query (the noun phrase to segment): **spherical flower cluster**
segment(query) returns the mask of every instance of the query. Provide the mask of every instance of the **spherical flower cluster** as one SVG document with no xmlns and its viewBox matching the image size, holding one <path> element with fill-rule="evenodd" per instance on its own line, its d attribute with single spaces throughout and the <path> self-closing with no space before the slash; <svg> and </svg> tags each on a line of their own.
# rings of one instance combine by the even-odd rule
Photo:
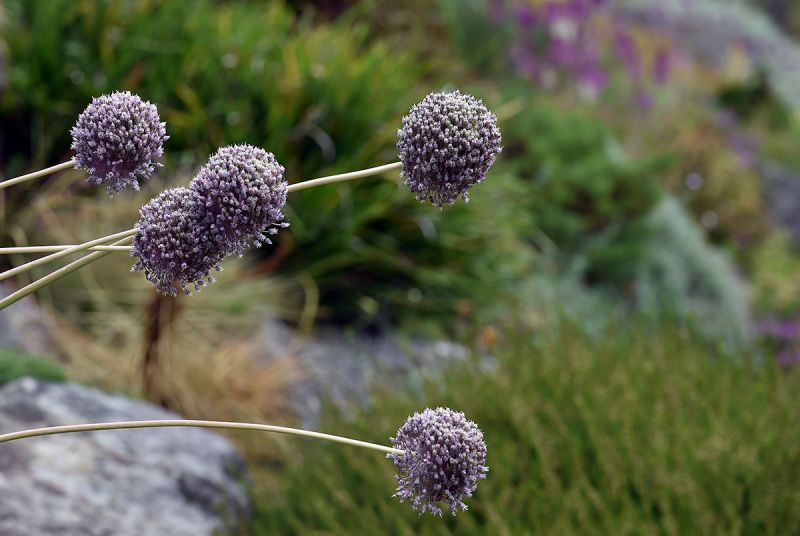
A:
<svg viewBox="0 0 800 536">
<path fill-rule="evenodd" d="M 140 180 L 147 180 L 156 168 L 162 165 L 158 161 L 163 154 L 163 142 L 168 139 L 165 129 L 165 123 L 161 123 L 156 106 L 129 92 L 117 92 L 93 99 L 92 103 L 82 112 L 72 130 L 72 148 L 75 153 L 75 167 L 89 172 L 89 181 L 94 184 L 106 184 L 109 194 L 117 193 L 129 185 L 138 190 Z"/>
<path fill-rule="evenodd" d="M 164 192 L 141 209 L 132 251 L 139 260 L 132 269 L 144 271 L 146 276 L 162 293 L 174 295 L 178 287 L 190 294 L 189 284 L 196 290 L 215 280 L 208 273 L 227 256 L 233 254 L 241 255 L 246 248 L 270 242 L 269 236 L 286 226 L 282 209 L 286 201 L 288 184 L 283 175 L 284 169 L 270 152 L 248 145 L 235 145 L 220 148 L 200 170 L 187 188 L 175 188 Z"/>
<path fill-rule="evenodd" d="M 454 92 L 431 93 L 411 109 L 402 120 L 402 128 L 398 129 L 397 147 L 402 165 L 402 175 L 407 185 L 419 201 L 429 201 L 436 206 L 451 205 L 460 197 L 468 201 L 467 190 L 484 179 L 487 172 L 500 152 L 501 137 L 495 115 L 488 110 L 481 101 L 470 95 Z"/>
<path fill-rule="evenodd" d="M 212 238 L 208 230 L 196 224 L 196 208 L 199 202 L 195 193 L 186 188 L 173 188 L 165 191 L 141 208 L 131 253 L 139 259 L 133 267 L 133 271 L 143 270 L 147 279 L 162 293 L 174 296 L 178 287 L 190 294 L 189 284 L 197 291 L 207 283 L 213 283 L 214 279 L 209 272 L 215 268 L 219 271 L 219 263 L 225 255 Z"/>
<path fill-rule="evenodd" d="M 459 509 L 466 511 L 467 507 L 462 499 L 471 496 L 476 488 L 478 479 L 485 478 L 488 471 L 486 464 L 486 447 L 482 433 L 474 422 L 467 420 L 463 414 L 446 408 L 424 410 L 411 416 L 391 440 L 395 447 L 405 451 L 403 455 L 388 454 L 396 465 L 398 486 L 396 495 L 402 501 L 411 501 L 412 508 L 421 514 L 428 511 L 441 516 L 442 512 L 437 503 L 446 502 L 452 515 Z"/>
<path fill-rule="evenodd" d="M 284 177 L 284 168 L 278 163 L 273 154 L 253 146 L 245 144 L 223 147 L 214 154 L 191 182 L 190 187 L 201 201 L 199 217 L 199 224 L 210 232 L 214 241 L 227 252 L 239 255 L 251 245 L 258 247 L 263 243 L 270 243 L 268 236 L 276 233 L 278 228 L 286 226 L 282 209 L 286 201 L 288 184 Z"/>
</svg>

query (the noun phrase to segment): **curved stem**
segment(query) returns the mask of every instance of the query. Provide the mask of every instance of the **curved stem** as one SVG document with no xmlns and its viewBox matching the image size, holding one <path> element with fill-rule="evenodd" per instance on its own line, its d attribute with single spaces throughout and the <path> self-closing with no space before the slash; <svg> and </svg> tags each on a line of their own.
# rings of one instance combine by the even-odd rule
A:
<svg viewBox="0 0 800 536">
<path fill-rule="evenodd" d="M 39 178 L 66 169 L 74 167 L 75 163 L 74 159 L 34 172 L 0 182 L 0 190 L 1 190 L 10 186 Z"/>
<path fill-rule="evenodd" d="M 309 180 L 289 185 L 287 191 L 292 192 L 299 191 L 305 189 L 332 183 L 341 182 L 380 174 L 391 170 L 398 169 L 403 165 L 399 162 L 397 162 L 358 171 L 323 177 Z"/>
<path fill-rule="evenodd" d="M 13 254 L 32 254 L 39 253 L 60 252 L 70 248 L 76 247 L 76 245 L 53 245 L 51 246 L 35 246 L 13 247 L 8 247 L 0 248 L 0 255 Z M 110 251 L 114 252 L 119 251 L 131 251 L 131 246 L 93 246 L 85 249 L 88 251 Z"/>
<path fill-rule="evenodd" d="M 4 280 L 15 275 L 26 271 L 41 265 L 51 262 L 68 255 L 85 250 L 94 246 L 101 245 L 110 241 L 133 236 L 137 230 L 131 229 L 89 241 L 79 245 L 71 246 L 52 254 L 18 266 L 0 274 L 0 281 Z"/>
<path fill-rule="evenodd" d="M 94 252 L 55 271 L 37 280 L 8 296 L 0 301 L 0 310 L 1 310 L 15 303 L 30 294 L 75 271 L 112 253 L 112 251 L 100 251 Z M 132 235 L 111 244 L 114 245 L 122 245 L 132 241 Z M 134 230 L 131 234 L 135 234 Z"/>
<path fill-rule="evenodd" d="M 286 434 L 325 440 L 402 456 L 406 451 L 390 447 L 340 436 L 305 430 L 271 425 L 218 421 L 190 420 L 169 420 L 128 421 L 55 426 L 20 431 L 0 435 L 0 443 L 40 436 L 93 431 L 163 427 L 192 427 L 259 431 Z"/>
</svg>

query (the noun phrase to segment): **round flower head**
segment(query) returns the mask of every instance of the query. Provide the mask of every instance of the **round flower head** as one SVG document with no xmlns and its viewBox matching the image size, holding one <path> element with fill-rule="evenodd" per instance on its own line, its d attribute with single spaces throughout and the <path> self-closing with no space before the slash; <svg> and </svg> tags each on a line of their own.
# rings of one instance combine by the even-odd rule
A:
<svg viewBox="0 0 800 536">
<path fill-rule="evenodd" d="M 467 189 L 482 181 L 501 150 L 501 136 L 494 116 L 481 101 L 469 95 L 455 91 L 448 93 L 431 93 L 411 109 L 408 115 L 402 118 L 402 127 L 398 131 L 397 147 L 402 165 L 402 174 L 406 184 L 420 201 L 429 201 L 436 206 L 451 205 L 460 197 L 468 202 Z"/>
<path fill-rule="evenodd" d="M 207 231 L 195 221 L 194 216 L 197 200 L 195 194 L 187 188 L 173 188 L 165 191 L 145 205 L 140 211 L 140 218 L 135 227 L 138 232 L 134 237 L 131 253 L 139 259 L 133 267 L 133 271 L 143 270 L 147 279 L 154 284 L 159 291 L 167 295 L 175 295 L 178 287 L 182 289 L 188 294 L 192 293 L 189 284 L 198 290 L 207 283 L 214 283 L 214 278 L 208 274 L 215 268 L 219 271 L 219 262 L 225 257 L 224 252 L 214 247 L 214 243 Z"/>
<path fill-rule="evenodd" d="M 129 185 L 138 190 L 140 180 L 147 180 L 155 169 L 161 165 L 158 161 L 163 154 L 163 143 L 168 137 L 154 105 L 129 92 L 117 92 L 93 99 L 92 103 L 82 112 L 72 130 L 72 148 L 75 152 L 75 168 L 87 170 L 91 184 L 106 184 L 109 194 L 117 193 Z"/>
<path fill-rule="evenodd" d="M 442 512 L 437 503 L 446 502 L 452 515 L 459 509 L 466 510 L 467 506 L 461 499 L 471 496 L 477 485 L 477 480 L 486 477 L 486 447 L 482 433 L 474 422 L 467 420 L 463 414 L 446 408 L 424 410 L 411 416 L 391 440 L 395 447 L 405 451 L 403 455 L 388 454 L 396 465 L 398 486 L 396 495 L 402 501 L 410 500 L 413 509 L 421 514 L 428 511 L 441 516 Z"/>
<path fill-rule="evenodd" d="M 288 184 L 284 177 L 284 169 L 270 152 L 245 144 L 220 148 L 208 161 L 191 182 L 190 187 L 200 200 L 197 217 L 203 226 L 208 229 L 213 239 L 227 253 L 235 253 L 239 255 L 250 246 L 260 247 L 262 243 L 271 243 L 268 236 L 276 233 L 278 229 L 286 226 L 282 209 L 286 201 Z"/>
</svg>

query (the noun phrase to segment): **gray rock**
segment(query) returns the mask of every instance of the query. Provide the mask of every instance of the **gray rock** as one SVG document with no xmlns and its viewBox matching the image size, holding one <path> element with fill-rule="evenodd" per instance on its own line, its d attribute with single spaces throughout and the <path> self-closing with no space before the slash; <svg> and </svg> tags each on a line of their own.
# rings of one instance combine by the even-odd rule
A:
<svg viewBox="0 0 800 536">
<path fill-rule="evenodd" d="M 53 355 L 56 345 L 52 333 L 52 319 L 36 303 L 32 298 L 28 297 L 0 311 L 0 347 L 14 347 L 29 353 L 39 355 Z M 0 298 L 5 297 L 11 293 L 0 283 Z"/>
<path fill-rule="evenodd" d="M 228 441 L 209 430 L 190 428 L 156 428 L 139 430 L 116 430 L 31 438 L 0 444 L 0 534 L 5 536 L 40 535 L 175 535 L 212 535 L 234 530 L 249 514 L 248 497 L 242 485 L 245 475 L 243 460 Z M 179 417 L 147 403 L 105 393 L 74 384 L 55 384 L 24 378 L 0 388 L 0 433 L 51 425 L 126 420 L 170 419 Z"/>
<path fill-rule="evenodd" d="M 324 326 L 316 328 L 310 336 L 297 338 L 296 333 L 277 320 L 271 318 L 265 320 L 256 339 L 259 357 L 269 360 L 290 356 L 296 360 L 300 368 L 300 379 L 293 384 L 289 393 L 291 409 L 303 427 L 314 428 L 318 425 L 323 403 L 328 402 L 345 413 L 368 404 L 370 392 L 377 387 L 417 387 L 428 376 L 440 373 L 445 368 L 466 359 L 469 355 L 469 349 L 451 342 L 438 340 L 406 339 L 391 335 L 372 336 L 349 334 L 340 329 Z"/>
</svg>

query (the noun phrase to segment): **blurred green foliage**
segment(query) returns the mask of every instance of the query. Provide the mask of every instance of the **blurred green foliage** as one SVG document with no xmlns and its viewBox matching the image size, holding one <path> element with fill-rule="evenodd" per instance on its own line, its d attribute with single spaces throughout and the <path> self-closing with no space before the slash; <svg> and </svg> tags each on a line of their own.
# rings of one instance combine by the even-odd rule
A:
<svg viewBox="0 0 800 536">
<path fill-rule="evenodd" d="M 632 269 L 635 262 L 642 257 L 650 239 L 646 217 L 659 200 L 661 193 L 656 177 L 670 163 L 666 156 L 652 156 L 636 160 L 628 158 L 605 124 L 584 115 L 559 110 L 543 99 L 531 99 L 520 96 L 516 103 L 522 110 L 504 122 L 505 151 L 503 155 L 514 173 L 529 185 L 530 208 L 536 227 L 552 241 L 566 259 L 586 258 L 586 271 L 591 282 L 626 283 L 634 276 Z"/>
<path fill-rule="evenodd" d="M 428 62 L 419 56 L 369 37 L 367 28 L 346 15 L 332 23 L 321 23 L 306 15 L 298 17 L 282 3 L 232 2 L 221 4 L 200 0 L 188 11 L 181 2 L 162 0 L 66 1 L 46 2 L 10 1 L 3 37 L 8 49 L 10 83 L 0 102 L 0 120 L 25 136 L 3 139 L 0 145 L 10 158 L 7 172 L 64 159 L 69 143 L 68 129 L 92 95 L 124 87 L 156 102 L 171 136 L 166 147 L 171 164 L 200 162 L 219 145 L 246 141 L 273 151 L 292 177 L 301 178 L 357 169 L 393 160 L 395 132 L 401 117 L 425 90 L 417 89 Z M 523 186 L 493 173 L 472 204 L 440 210 L 418 204 L 399 182 L 374 179 L 304 191 L 291 196 L 286 210 L 292 227 L 280 235 L 275 246 L 258 253 L 264 256 L 256 269 L 265 273 L 313 278 L 319 296 L 321 318 L 364 327 L 426 318 L 426 323 L 470 317 L 502 294 L 513 294 L 513 284 L 532 270 L 533 252 L 523 241 L 531 225 L 529 211 L 520 203 Z"/>
<path fill-rule="evenodd" d="M 737 345 L 746 342 L 749 330 L 750 310 L 747 292 L 734 265 L 722 252 L 715 249 L 709 244 L 701 228 L 696 225 L 686 210 L 676 198 L 666 197 L 647 219 L 652 232 L 652 237 L 644 256 L 636 266 L 635 293 L 638 307 L 655 314 L 666 314 L 673 318 L 689 320 L 697 331 L 710 339 Z"/>
<path fill-rule="evenodd" d="M 287 454 L 285 469 L 270 468 L 277 480 L 257 490 L 253 533 L 519 534 L 788 534 L 800 531 L 800 496 L 792 468 L 800 462 L 798 450 L 792 447 L 800 440 L 800 417 L 795 403 L 800 377 L 747 359 L 709 358 L 707 346 L 682 331 L 633 322 L 597 338 L 587 338 L 569 327 L 530 346 L 528 337 L 504 336 L 505 345 L 492 363 L 470 364 L 426 385 L 420 392 L 380 393 L 369 406 L 350 417 L 330 415 L 322 424 L 320 430 L 382 443 L 416 410 L 442 405 L 462 410 L 482 428 L 487 442 L 489 473 L 468 503 L 469 511 L 456 517 L 420 517 L 391 496 L 395 488 L 392 464 L 381 455 L 335 445 L 299 441 Z"/>
<path fill-rule="evenodd" d="M 800 256 L 791 242 L 791 238 L 787 232 L 774 232 L 758 245 L 751 254 L 750 280 L 752 284 L 752 290 L 754 306 L 760 313 L 769 312 L 782 316 L 794 316 L 800 311 Z"/>
<path fill-rule="evenodd" d="M 57 363 L 51 359 L 30 355 L 16 349 L 4 347 L 0 347 L 0 385 L 7 383 L 19 378 L 27 376 L 50 381 L 66 381 L 65 373 Z"/>
<path fill-rule="evenodd" d="M 17 136 L 5 138 L 6 154 L 24 158 L 6 171 L 17 172 L 22 164 L 34 166 L 61 160 L 69 148 L 69 128 L 93 95 L 126 88 L 156 103 L 169 129 L 167 152 L 190 151 L 202 159 L 219 146 L 246 141 L 270 149 L 286 167 L 290 176 L 306 179 L 335 162 L 336 168 L 348 169 L 386 157 L 386 147 L 394 135 L 392 127 L 409 103 L 417 69 L 406 52 L 367 42 L 367 28 L 345 18 L 334 24 L 312 24 L 310 17 L 299 18 L 281 2 L 228 2 L 220 5 L 210 0 L 196 0 L 188 10 L 184 3 L 166 0 L 55 0 L 46 2 L 6 1 L 7 19 L 2 35 L 7 48 L 9 82 L 0 102 L 0 119 L 6 127 L 17 127 Z"/>
<path fill-rule="evenodd" d="M 69 145 L 68 130 L 91 96 L 116 89 L 129 89 L 157 103 L 171 137 L 166 146 L 168 155 L 187 154 L 186 162 L 199 162 L 217 146 L 244 141 L 268 148 L 287 168 L 287 176 L 304 179 L 322 174 L 353 170 L 393 160 L 395 131 L 402 115 L 423 92 L 415 89 L 427 62 L 407 51 L 377 41 L 369 42 L 367 28 L 346 16 L 332 23 L 313 23 L 309 16 L 297 16 L 281 3 L 233 2 L 222 4 L 199 0 L 188 11 L 181 1 L 147 0 L 8 2 L 3 37 L 8 49 L 9 84 L 0 101 L 0 121 L 19 135 L 1 140 L 2 152 L 9 155 L 7 173 L 64 159 Z M 507 230 L 487 225 L 489 207 L 482 214 L 456 209 L 448 219 L 430 207 L 421 208 L 399 184 L 370 179 L 351 185 L 329 186 L 292 195 L 287 209 L 292 228 L 281 235 L 277 247 L 265 249 L 264 272 L 294 275 L 310 273 L 318 284 L 323 316 L 334 321 L 373 324 L 411 314 L 432 304 L 451 315 L 455 301 L 464 298 L 464 277 L 480 277 L 465 265 L 481 263 L 474 252 L 484 250 Z"/>
<path fill-rule="evenodd" d="M 526 187 L 514 178 L 495 169 L 485 183 L 475 187 L 470 203 L 439 209 L 417 203 L 402 184 L 379 182 L 368 189 L 365 184 L 343 185 L 337 189 L 340 198 L 320 212 L 290 214 L 293 230 L 307 246 L 297 248 L 285 262 L 285 270 L 310 273 L 320 288 L 323 318 L 352 321 L 361 326 L 399 322 L 440 326 L 451 332 L 455 318 L 472 319 L 492 303 L 514 295 L 518 281 L 535 270 L 535 253 L 523 238 L 531 228 L 531 215 L 524 203 Z M 304 237 L 304 223 L 310 219 L 322 220 L 328 224 L 315 226 L 313 236 Z M 298 196 L 304 204 L 304 196 L 326 196 L 322 189 L 299 192 Z M 342 232 L 330 232 L 338 226 Z"/>
</svg>

